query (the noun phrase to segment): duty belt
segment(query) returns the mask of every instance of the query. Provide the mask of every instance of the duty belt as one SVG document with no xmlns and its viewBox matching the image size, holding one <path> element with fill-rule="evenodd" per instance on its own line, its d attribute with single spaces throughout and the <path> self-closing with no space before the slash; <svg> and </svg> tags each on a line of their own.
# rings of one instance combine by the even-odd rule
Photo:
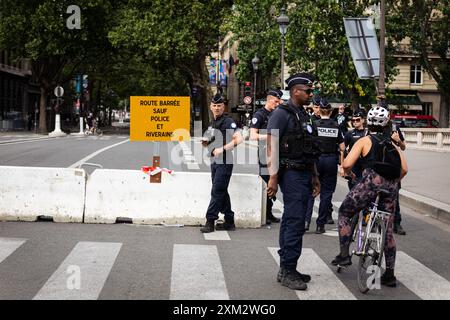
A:
<svg viewBox="0 0 450 320">
<path fill-rule="evenodd" d="M 291 169 L 294 170 L 306 170 L 308 165 L 299 163 L 291 162 L 282 162 L 280 166 L 282 168 L 280 169 L 287 170 Z"/>
</svg>

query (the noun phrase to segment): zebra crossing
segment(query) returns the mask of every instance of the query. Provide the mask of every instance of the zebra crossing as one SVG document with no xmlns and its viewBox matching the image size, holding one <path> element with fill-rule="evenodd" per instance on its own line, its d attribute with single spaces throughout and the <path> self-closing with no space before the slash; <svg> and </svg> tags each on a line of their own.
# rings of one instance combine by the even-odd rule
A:
<svg viewBox="0 0 450 320">
<path fill-rule="evenodd" d="M 219 243 L 233 244 L 233 239 L 225 232 L 218 236 L 232 240 L 225 242 L 211 242 L 196 244 L 185 244 L 173 243 L 171 252 L 166 253 L 171 256 L 170 265 L 159 267 L 170 270 L 169 295 L 161 299 L 186 300 L 226 300 L 233 299 L 233 290 L 230 290 L 229 283 L 238 282 L 240 287 L 252 286 L 252 281 L 245 282 L 229 279 L 245 270 L 240 269 L 226 270 L 230 265 L 222 261 L 227 249 Z M 60 300 L 92 300 L 99 299 L 100 294 L 111 276 L 111 271 L 121 255 L 127 255 L 121 242 L 95 242 L 79 241 L 71 250 L 41 288 L 34 295 L 32 299 L 37 300 L 55 299 Z M 312 275 L 312 279 L 308 286 L 308 290 L 294 292 L 299 300 L 353 300 L 361 298 L 356 288 L 348 285 L 348 278 L 336 273 L 335 269 L 312 248 L 303 248 L 302 256 L 299 262 L 299 271 Z M 406 253 L 399 250 L 397 257 L 396 275 L 399 282 L 416 296 L 423 300 L 435 299 L 450 300 L 450 282 L 427 266 Z M 260 265 L 265 281 L 279 290 L 281 286 L 275 282 L 275 276 L 278 269 L 279 258 L 276 247 L 264 247 L 267 259 L 263 261 L 257 261 L 251 256 L 239 265 L 243 268 L 253 268 Z M 15 260 L 18 249 L 30 240 L 18 238 L 0 238 L 0 271 L 2 271 L 2 265 L 10 259 Z M 126 269 L 121 268 L 121 272 L 133 272 L 133 260 Z M 7 279 L 0 279 L 0 294 L 4 289 L 1 283 Z M 154 261 L 155 265 L 164 262 Z M 292 290 L 285 289 L 289 294 Z M 245 299 L 254 299 L 249 296 Z M 237 246 L 243 246 L 238 242 Z"/>
</svg>

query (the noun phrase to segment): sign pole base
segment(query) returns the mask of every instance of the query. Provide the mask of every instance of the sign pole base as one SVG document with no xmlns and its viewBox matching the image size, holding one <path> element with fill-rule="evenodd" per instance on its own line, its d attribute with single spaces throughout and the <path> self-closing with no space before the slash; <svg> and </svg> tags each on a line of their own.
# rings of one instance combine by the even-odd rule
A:
<svg viewBox="0 0 450 320">
<path fill-rule="evenodd" d="M 161 172 L 154 175 L 150 176 L 150 183 L 161 183 L 161 177 L 162 173 Z M 153 162 L 152 166 L 156 168 L 161 166 L 160 161 L 160 156 L 154 156 L 153 158 Z"/>
</svg>

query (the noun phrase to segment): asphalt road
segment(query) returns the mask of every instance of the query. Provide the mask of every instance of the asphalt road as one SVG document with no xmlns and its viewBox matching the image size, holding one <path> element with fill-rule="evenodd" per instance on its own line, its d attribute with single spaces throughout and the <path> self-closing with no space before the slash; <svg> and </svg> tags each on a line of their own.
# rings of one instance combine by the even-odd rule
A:
<svg viewBox="0 0 450 320">
<path fill-rule="evenodd" d="M 396 236 L 398 247 L 398 269 L 399 284 L 397 288 L 381 288 L 364 295 L 357 290 L 355 265 L 339 274 L 329 263 L 338 252 L 338 240 L 335 225 L 328 225 L 326 235 L 316 235 L 312 230 L 304 236 L 304 252 L 300 262 L 300 270 L 311 274 L 313 278 L 306 292 L 295 292 L 279 285 L 275 279 L 278 268 L 277 261 L 272 254 L 278 246 L 278 225 L 256 229 L 239 229 L 234 232 L 214 234 L 221 239 L 209 240 L 195 227 L 170 227 L 116 224 L 112 225 L 5 222 L 0 222 L 0 299 L 44 299 L 56 294 L 56 298 L 123 299 L 199 299 L 215 297 L 246 300 L 287 299 L 349 299 L 372 300 L 449 298 L 450 286 L 450 227 L 410 208 L 402 207 L 403 225 L 407 232 L 407 236 Z M 0 166 L 71 167 L 83 160 L 101 165 L 106 168 L 139 170 L 141 166 L 150 165 L 154 149 L 152 143 L 128 142 L 128 136 L 115 136 L 98 137 L 71 137 L 5 144 L 5 138 L 0 143 Z M 183 148 L 171 143 L 162 143 L 160 147 L 162 165 L 178 171 L 208 171 L 208 167 L 197 150 L 198 141 L 192 141 Z M 257 173 L 255 148 L 247 146 L 239 146 L 244 150 L 239 153 L 245 163 L 235 166 L 235 173 Z M 340 180 L 333 200 L 336 206 L 343 200 L 347 191 L 344 180 Z M 80 271 L 79 287 L 69 289 L 71 276 L 77 274 L 76 270 Z M 175 152 L 180 152 L 183 163 L 169 160 Z M 195 157 L 188 166 L 185 160 L 188 148 Z M 274 214 L 281 215 L 282 203 L 277 201 Z"/>
</svg>

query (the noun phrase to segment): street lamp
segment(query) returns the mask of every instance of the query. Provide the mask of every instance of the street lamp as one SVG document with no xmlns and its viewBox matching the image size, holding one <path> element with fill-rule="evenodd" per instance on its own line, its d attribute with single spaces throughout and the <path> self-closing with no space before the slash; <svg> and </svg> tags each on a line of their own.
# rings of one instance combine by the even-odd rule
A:
<svg viewBox="0 0 450 320">
<path fill-rule="evenodd" d="M 281 82 L 281 88 L 284 89 L 284 55 L 285 37 L 288 25 L 289 25 L 289 19 L 287 15 L 286 16 L 286 11 L 285 7 L 282 7 L 281 12 L 281 14 L 276 20 L 279 26 L 279 29 L 282 36 L 281 60 L 281 78 L 280 76 Z"/>
<path fill-rule="evenodd" d="M 252 63 L 254 72 L 254 92 L 253 97 L 254 95 L 253 102 L 253 113 L 255 112 L 256 98 L 256 87 L 257 73 L 259 66 L 260 60 L 255 53 L 255 57 L 252 59 Z"/>
</svg>

